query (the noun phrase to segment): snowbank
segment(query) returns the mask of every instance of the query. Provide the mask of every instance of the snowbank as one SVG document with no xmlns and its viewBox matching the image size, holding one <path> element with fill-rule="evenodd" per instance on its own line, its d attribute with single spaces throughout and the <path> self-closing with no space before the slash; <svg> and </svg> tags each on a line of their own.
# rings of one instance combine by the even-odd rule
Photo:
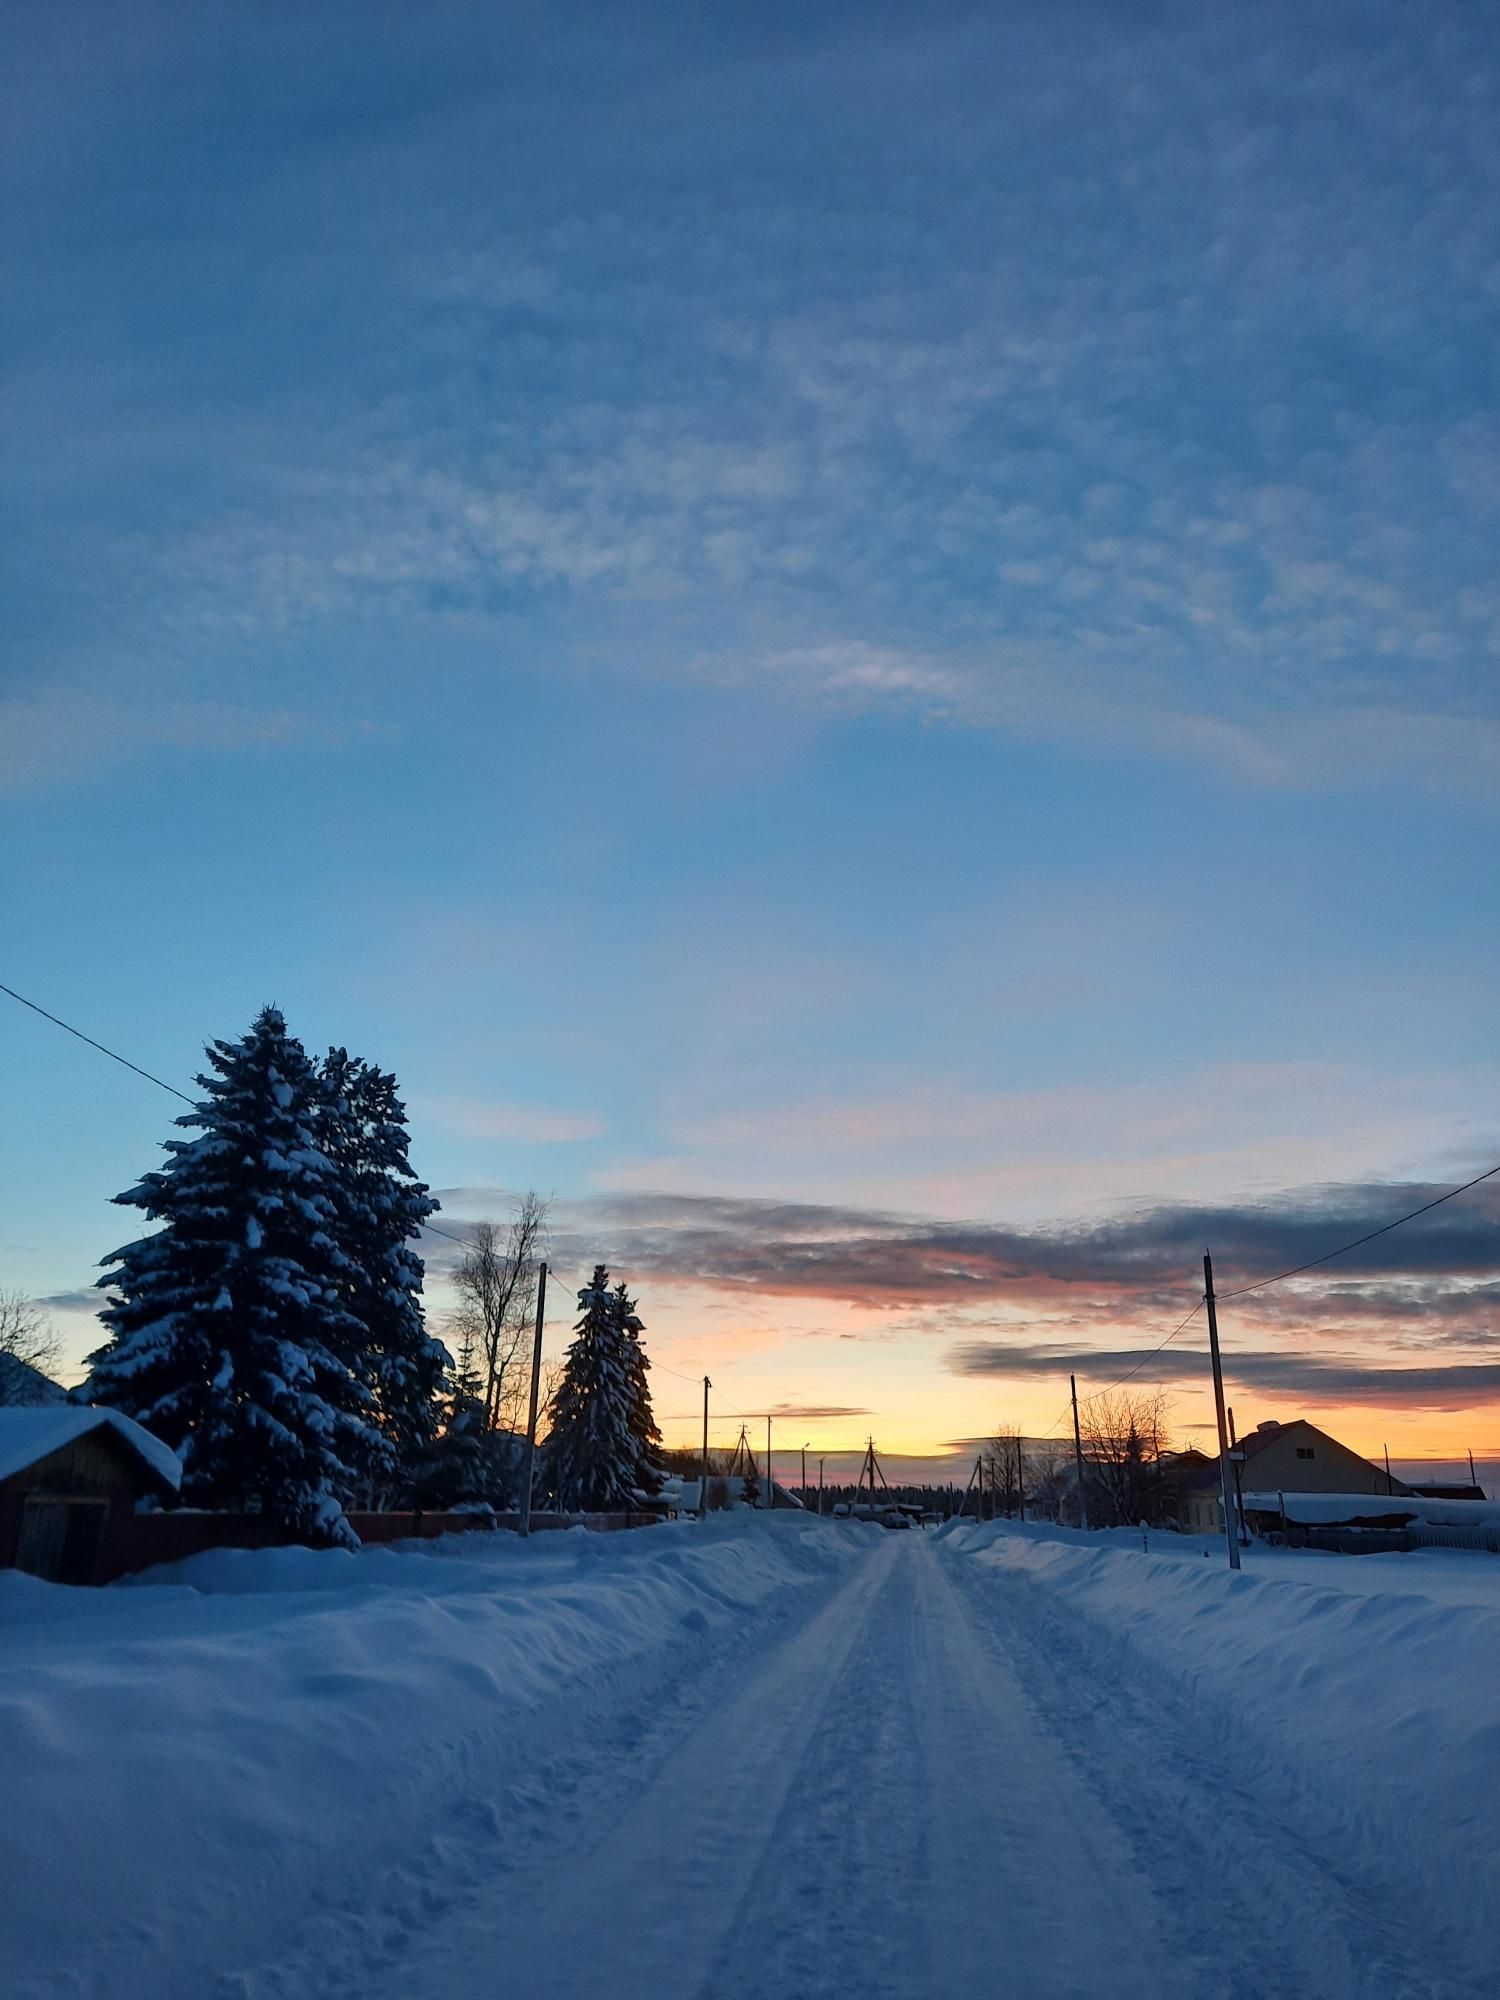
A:
<svg viewBox="0 0 1500 2000">
<path fill-rule="evenodd" d="M 1252 1492 L 1242 1494 L 1246 1512 L 1276 1515 L 1283 1510 L 1288 1520 L 1301 1525 L 1340 1524 L 1370 1520 L 1396 1519 L 1438 1526 L 1491 1530 L 1500 1525 L 1500 1501 L 1442 1500 L 1406 1495 Z"/>
<path fill-rule="evenodd" d="M 218 1550 L 103 1590 L 84 1592 L 0 1572 L 0 1759 L 7 1809 L 0 1820 L 7 2000 L 80 1994 L 177 2000 L 253 1989 L 218 1983 L 221 1968 L 257 1962 L 275 1936 L 308 1919 L 320 1898 L 379 1897 L 379 1870 L 402 1829 L 432 1825 L 435 1800 L 451 1805 L 455 1826 L 493 1822 L 518 1748 L 588 1728 L 589 1705 L 616 1706 L 681 1664 L 684 1651 L 732 1645 L 736 1622 L 820 1599 L 864 1543 L 789 1515 L 670 1524 L 630 1534 L 472 1535 L 364 1550 Z"/>
<path fill-rule="evenodd" d="M 1133 1654 L 1148 1678 L 1167 1677 L 1219 1720 L 1224 1742 L 1234 1744 L 1238 1779 L 1269 1794 L 1294 1789 L 1326 1836 L 1395 1895 L 1420 1895 L 1476 1960 L 1500 1963 L 1500 1559 L 1444 1550 L 1355 1558 L 1254 1549 L 1240 1574 L 1228 1571 L 1218 1539 L 1151 1536 L 1151 1552 L 1141 1552 L 1139 1532 L 1087 1537 L 1069 1529 L 1000 1525 L 951 1528 L 944 1537 L 950 1551 L 1036 1589 L 1107 1632 L 1107 1646 Z"/>
</svg>

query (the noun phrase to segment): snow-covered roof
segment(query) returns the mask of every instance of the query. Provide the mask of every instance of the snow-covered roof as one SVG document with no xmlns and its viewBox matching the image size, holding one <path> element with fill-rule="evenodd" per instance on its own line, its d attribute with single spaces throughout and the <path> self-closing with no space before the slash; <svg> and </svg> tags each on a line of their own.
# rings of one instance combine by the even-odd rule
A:
<svg viewBox="0 0 1500 2000">
<path fill-rule="evenodd" d="M 99 1407 L 54 1405 L 39 1407 L 0 1407 L 0 1480 L 24 1470 L 100 1427 L 112 1429 L 175 1491 L 179 1489 L 183 1467 L 173 1451 L 151 1432 L 118 1411 Z"/>
<path fill-rule="evenodd" d="M 1391 1494 L 1263 1493 L 1246 1491 L 1243 1496 L 1244 1507 L 1250 1512 L 1276 1514 L 1284 1503 L 1287 1518 L 1303 1526 L 1326 1525 L 1391 1520 L 1421 1520 L 1436 1525 L 1488 1528 L 1500 1523 L 1500 1503 L 1473 1500 L 1447 1501 L 1400 1493 Z"/>
</svg>

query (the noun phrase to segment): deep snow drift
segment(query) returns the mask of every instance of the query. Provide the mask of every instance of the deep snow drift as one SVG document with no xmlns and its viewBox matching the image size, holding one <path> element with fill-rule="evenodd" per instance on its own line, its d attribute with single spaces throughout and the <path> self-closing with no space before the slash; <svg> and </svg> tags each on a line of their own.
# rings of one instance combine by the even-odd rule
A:
<svg viewBox="0 0 1500 2000">
<path fill-rule="evenodd" d="M 31 1995 L 204 2000 L 220 1968 L 252 1963 L 317 1905 L 352 1896 L 378 1908 L 395 1893 L 385 1865 L 391 1846 L 463 1840 L 497 1826 L 510 1769 L 540 1736 L 562 1749 L 572 1732 L 616 1728 L 615 1711 L 690 1673 L 715 1636 L 832 1580 L 857 1551 L 854 1542 L 778 1516 L 773 1534 L 746 1515 L 620 1534 L 468 1535 L 362 1551 L 221 1550 L 100 1590 L 71 1589 L 0 1571 L 0 1866 L 5 2000 Z"/>
<path fill-rule="evenodd" d="M 742 1514 L 625 1535 L 486 1535 L 362 1552 L 223 1551 L 99 1592 L 0 1574 L 0 1930 L 5 2000 L 462 2000 L 474 1994 L 687 1999 L 736 1989 L 749 1962 L 771 1991 L 805 2000 L 922 2000 L 1006 1986 L 1031 1996 L 1357 2000 L 1489 2000 L 1500 1952 L 1500 1560 L 1441 1552 L 1357 1559 L 1254 1551 L 1243 1576 L 1228 1576 L 1217 1543 L 990 1527 L 896 1536 L 862 1524 Z"/>
<path fill-rule="evenodd" d="M 1420 1905 L 1429 1928 L 1448 1932 L 1455 1952 L 1496 1970 L 1491 1991 L 1500 1992 L 1500 1558 L 1441 1549 L 1353 1557 L 1252 1545 L 1238 1574 L 1229 1571 L 1220 1538 L 1151 1534 L 1146 1552 L 1136 1531 L 1081 1535 L 1072 1529 L 1006 1524 L 949 1527 L 941 1540 L 997 1577 L 1023 1581 L 1051 1604 L 1084 1616 L 1217 1723 L 1238 1785 L 1279 1786 L 1290 1801 L 1288 1837 L 1324 1838 L 1343 1868 Z"/>
</svg>

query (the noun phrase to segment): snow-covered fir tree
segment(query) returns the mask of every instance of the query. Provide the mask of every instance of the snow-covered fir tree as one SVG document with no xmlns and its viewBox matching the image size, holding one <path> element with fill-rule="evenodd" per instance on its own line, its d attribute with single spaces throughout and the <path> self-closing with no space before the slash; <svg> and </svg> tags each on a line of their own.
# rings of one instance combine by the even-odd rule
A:
<svg viewBox="0 0 1500 2000">
<path fill-rule="evenodd" d="M 476 1505 L 492 1500 L 486 1454 L 487 1432 L 485 1420 L 484 1389 L 472 1336 L 465 1336 L 448 1376 L 446 1389 L 439 1406 L 434 1432 L 423 1448 L 413 1471 L 412 1497 L 418 1506 L 445 1509 Z"/>
<path fill-rule="evenodd" d="M 644 1355 L 639 1346 L 640 1321 L 628 1328 L 620 1306 L 624 1291 L 611 1292 L 607 1268 L 596 1266 L 591 1283 L 577 1293 L 581 1313 L 553 1402 L 546 1455 L 547 1483 L 563 1511 L 628 1509 L 642 1487 L 642 1467 L 649 1466 L 652 1441 L 657 1435 L 645 1381 Z"/>
<path fill-rule="evenodd" d="M 370 1498 L 378 1502 L 407 1497 L 415 1470 L 435 1433 L 445 1377 L 453 1362 L 444 1344 L 427 1332 L 422 1306 L 423 1262 L 411 1244 L 439 1205 L 410 1168 L 405 1110 L 392 1075 L 335 1047 L 320 1066 L 325 1098 L 317 1136 L 334 1169 L 328 1188 L 336 1204 L 338 1245 L 346 1257 L 340 1283 L 344 1303 L 360 1334 L 349 1363 L 371 1392 L 379 1428 L 389 1447 L 389 1463 Z"/>
<path fill-rule="evenodd" d="M 648 1375 L 650 1364 L 640 1337 L 645 1327 L 622 1281 L 612 1293 L 616 1322 L 621 1335 L 630 1398 L 630 1428 L 637 1445 L 636 1488 L 644 1497 L 653 1497 L 661 1491 L 663 1475 L 658 1456 L 662 1440 L 654 1415 Z"/>
<path fill-rule="evenodd" d="M 266 1008 L 241 1041 L 211 1043 L 199 1105 L 176 1122 L 199 1136 L 167 1141 L 168 1163 L 116 1198 L 163 1226 L 106 1257 L 103 1284 L 114 1296 L 100 1314 L 111 1336 L 90 1358 L 89 1400 L 123 1410 L 166 1440 L 183 1461 L 183 1498 L 188 1504 L 261 1510 L 300 1536 L 355 1545 L 343 1510 L 388 1458 L 365 1381 L 350 1363 L 363 1334 L 345 1302 L 351 1281 L 331 1185 L 333 1170 L 317 1136 L 325 1099 L 317 1074 L 276 1008 Z"/>
</svg>

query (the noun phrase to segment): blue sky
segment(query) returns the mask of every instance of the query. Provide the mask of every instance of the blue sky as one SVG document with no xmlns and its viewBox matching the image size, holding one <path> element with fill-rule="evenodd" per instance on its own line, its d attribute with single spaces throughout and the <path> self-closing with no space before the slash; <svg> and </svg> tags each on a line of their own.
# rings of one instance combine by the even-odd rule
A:
<svg viewBox="0 0 1500 2000">
<path fill-rule="evenodd" d="M 273 998 L 314 1048 L 336 1039 L 395 1068 L 412 1102 L 417 1164 L 470 1215 L 531 1182 L 558 1196 L 560 1245 L 630 1267 L 666 1361 L 736 1369 L 744 1406 L 847 1407 L 924 1451 L 996 1420 L 996 1391 L 960 1370 L 972 1309 L 904 1294 L 881 1313 L 850 1277 L 775 1290 L 777 1211 L 759 1209 L 771 1260 L 739 1287 L 682 1250 L 689 1210 L 625 1211 L 622 1201 L 821 1203 L 856 1243 L 859 1215 L 1071 1230 L 1176 1204 L 1270 1205 L 1306 1190 L 1445 1180 L 1500 1159 L 1494 1043 L 1500 528 L 1500 51 L 1486 10 L 1454 6 L 631 9 L 77 7 L 11 23 L 3 96 L 7 284 L 0 791 L 8 981 L 174 1080 Z M 151 1161 L 171 1104 L 19 1014 L 7 1040 L 4 1284 L 66 1294 L 121 1234 L 106 1198 Z M 1345 1327 L 1322 1293 L 1267 1336 L 1301 1358 L 1341 1339 L 1375 1368 L 1408 1351 L 1401 1296 Z M 1127 1348 L 1157 1306 L 1104 1276 L 1061 1338 Z M 1492 1395 L 1463 1376 L 1474 1419 L 1392 1401 L 1413 1449 L 1495 1423 Z M 1051 1305 L 1020 1287 L 1000 1297 L 1001 1337 L 1045 1342 Z M 1453 1367 L 1483 1364 L 1495 1322 L 1467 1310 Z M 1057 1386 L 1026 1381 L 1013 1408 L 1031 1422 Z M 1465 1251 L 1464 1288 L 1500 1267 L 1483 1245 Z"/>
</svg>

